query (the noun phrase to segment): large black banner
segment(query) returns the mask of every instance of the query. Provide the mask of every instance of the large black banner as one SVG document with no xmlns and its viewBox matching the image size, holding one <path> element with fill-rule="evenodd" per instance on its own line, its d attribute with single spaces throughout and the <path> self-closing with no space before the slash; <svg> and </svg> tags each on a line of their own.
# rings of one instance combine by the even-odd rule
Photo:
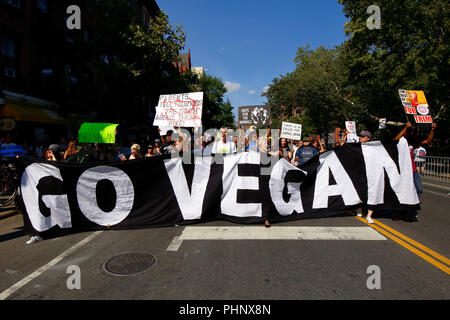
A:
<svg viewBox="0 0 450 320">
<path fill-rule="evenodd" d="M 113 162 L 93 164 L 69 164 L 50 162 L 24 157 L 18 159 L 25 226 L 32 233 L 45 233 L 64 230 L 73 231 L 113 228 L 122 229 L 156 227 L 218 219 L 224 219 L 238 223 L 258 223 L 268 219 L 272 222 L 299 219 L 324 217 L 338 214 L 345 210 L 366 204 L 370 206 L 398 209 L 416 208 L 419 201 L 413 182 L 412 165 L 409 148 L 404 138 L 397 142 L 373 142 L 347 144 L 316 156 L 300 168 L 296 168 L 283 159 L 279 160 L 257 152 L 247 152 L 233 155 L 184 158 L 157 157 L 123 162 Z"/>
</svg>

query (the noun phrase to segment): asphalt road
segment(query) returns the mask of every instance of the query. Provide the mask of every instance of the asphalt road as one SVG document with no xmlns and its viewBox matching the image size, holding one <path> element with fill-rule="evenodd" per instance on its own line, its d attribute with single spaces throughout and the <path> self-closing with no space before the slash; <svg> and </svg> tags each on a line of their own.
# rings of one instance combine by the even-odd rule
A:
<svg viewBox="0 0 450 320">
<path fill-rule="evenodd" d="M 22 216 L 16 215 L 0 220 L 0 298 L 10 300 L 87 300 L 131 299 L 146 300 L 250 300 L 359 299 L 366 300 L 389 299 L 431 299 L 450 300 L 449 258 L 450 254 L 450 185 L 436 187 L 426 184 L 422 199 L 423 205 L 419 222 L 393 221 L 388 214 L 374 214 L 376 231 L 356 217 L 346 214 L 331 218 L 303 220 L 277 224 L 268 229 L 261 225 L 255 232 L 258 236 L 281 227 L 329 227 L 322 236 L 333 233 L 333 227 L 364 227 L 363 231 L 368 233 L 375 232 L 382 240 L 275 240 L 236 239 L 230 240 L 198 240 L 185 238 L 186 232 L 199 230 L 193 228 L 211 226 L 236 227 L 237 225 L 223 221 L 187 226 L 133 230 L 89 232 L 73 234 L 43 241 L 30 245 L 24 244 L 28 239 L 23 230 Z M 117 276 L 106 273 L 102 268 L 105 261 L 118 254 L 130 251 L 145 251 L 154 256 L 156 261 L 151 268 L 140 274 L 129 276 Z M 81 288 L 69 289 L 67 283 L 72 274 L 67 272 L 69 266 L 79 266 Z M 378 283 L 379 287 L 368 289 L 368 283 Z M 379 272 L 372 272 L 369 266 L 376 266 Z"/>
</svg>

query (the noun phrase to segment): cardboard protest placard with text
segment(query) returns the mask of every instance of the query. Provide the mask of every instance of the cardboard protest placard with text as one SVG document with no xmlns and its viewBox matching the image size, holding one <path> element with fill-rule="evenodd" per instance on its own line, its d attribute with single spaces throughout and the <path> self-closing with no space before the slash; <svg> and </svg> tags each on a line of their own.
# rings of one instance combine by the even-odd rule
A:
<svg viewBox="0 0 450 320">
<path fill-rule="evenodd" d="M 159 102 L 156 108 L 156 113 L 153 124 L 154 126 L 167 127 L 200 127 L 202 123 L 203 92 L 193 92 L 189 93 L 162 95 L 159 98 Z"/>
<path fill-rule="evenodd" d="M 292 123 L 286 122 L 282 122 L 282 129 L 281 133 L 280 138 L 285 138 L 295 140 L 301 140 L 302 126 L 301 124 Z"/>
<path fill-rule="evenodd" d="M 432 124 L 433 122 L 429 106 L 426 99 L 423 91 L 419 90 L 412 90 L 398 89 L 399 95 L 407 117 L 408 121 L 417 124 Z"/>
<path fill-rule="evenodd" d="M 356 125 L 355 121 L 347 121 L 345 122 L 347 134 L 347 142 L 351 143 L 355 142 L 359 142 L 359 138 L 356 131 Z"/>
<path fill-rule="evenodd" d="M 260 105 L 262 106 L 242 106 L 238 108 L 239 125 L 244 126 L 254 125 L 255 126 L 265 126 L 269 124 L 270 118 L 270 106 Z"/>
</svg>

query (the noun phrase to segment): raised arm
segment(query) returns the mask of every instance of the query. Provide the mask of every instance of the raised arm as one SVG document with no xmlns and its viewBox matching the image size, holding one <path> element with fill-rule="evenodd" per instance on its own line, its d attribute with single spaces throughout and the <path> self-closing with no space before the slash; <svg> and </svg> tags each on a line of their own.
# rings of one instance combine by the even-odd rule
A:
<svg viewBox="0 0 450 320">
<path fill-rule="evenodd" d="M 430 144 L 432 140 L 434 137 L 434 131 L 437 127 L 436 123 L 433 123 L 432 126 L 431 130 L 426 140 L 422 141 L 421 144 L 422 145 Z"/>
<path fill-rule="evenodd" d="M 405 126 L 397 135 L 394 139 L 396 141 L 401 139 L 405 134 L 408 129 L 408 128 L 412 127 L 412 126 L 411 122 L 407 122 Z"/>
</svg>

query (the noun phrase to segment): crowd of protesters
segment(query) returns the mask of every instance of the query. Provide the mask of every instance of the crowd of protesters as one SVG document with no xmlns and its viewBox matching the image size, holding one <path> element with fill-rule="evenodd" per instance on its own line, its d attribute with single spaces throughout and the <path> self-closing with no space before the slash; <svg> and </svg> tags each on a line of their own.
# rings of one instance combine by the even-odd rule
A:
<svg viewBox="0 0 450 320">
<path fill-rule="evenodd" d="M 61 137 L 59 143 L 52 143 L 45 145 L 39 142 L 32 144 L 26 139 L 22 139 L 23 155 L 53 161 L 72 163 L 87 163 L 131 160 L 171 154 L 175 153 L 180 154 L 186 151 L 190 151 L 197 155 L 205 156 L 218 153 L 225 154 L 245 152 L 260 152 L 279 156 L 296 166 L 300 166 L 316 155 L 326 151 L 320 139 L 312 138 L 301 140 L 292 140 L 284 138 L 279 138 L 277 149 L 272 150 L 272 141 L 270 126 L 263 135 L 259 135 L 255 129 L 239 130 L 235 132 L 227 128 L 221 128 L 216 135 L 204 134 L 193 139 L 189 135 L 185 135 L 179 128 L 175 127 L 175 131 L 169 130 L 158 138 L 149 142 L 140 144 L 132 141 L 125 147 L 118 144 L 92 143 L 78 143 L 77 139 Z M 1 145 L 16 145 L 12 135 L 8 134 L 0 138 Z"/>
<path fill-rule="evenodd" d="M 24 155 L 51 161 L 83 163 L 111 161 L 123 161 L 167 155 L 174 153 L 180 154 L 187 151 L 199 155 L 205 156 L 213 154 L 231 154 L 243 152 L 261 152 L 282 158 L 294 165 L 299 167 L 317 155 L 326 151 L 320 139 L 313 138 L 302 140 L 292 140 L 284 138 L 280 138 L 277 145 L 273 148 L 270 125 L 260 136 L 254 129 L 240 130 L 236 133 L 225 127 L 221 128 L 216 135 L 206 134 L 191 139 L 191 135 L 185 135 L 179 128 L 175 127 L 175 131 L 169 130 L 159 138 L 147 144 L 146 151 L 138 143 L 130 142 L 130 148 L 121 148 L 118 143 L 112 144 L 97 143 L 93 144 L 83 143 L 79 144 L 76 139 L 69 139 L 68 144 L 65 138 L 61 138 L 58 144 L 51 144 L 46 148 L 41 143 L 30 144 L 27 138 L 23 140 L 22 146 Z M 421 179 L 415 161 L 418 155 L 425 153 L 423 146 L 432 142 L 436 125 L 434 123 L 428 137 L 424 140 L 420 138 L 409 121 L 393 140 L 398 140 L 402 137 L 406 138 L 410 147 L 414 181 L 417 192 L 420 200 L 422 189 Z M 393 219 L 397 220 L 401 218 L 407 221 L 418 221 L 416 210 L 393 214 Z M 366 205 L 356 212 L 359 217 L 366 213 L 366 221 L 370 224 L 374 223 L 372 217 L 374 209 Z M 13 138 L 9 133 L 0 138 L 0 144 L 8 146 L 15 145 Z M 369 131 L 365 130 L 359 134 L 359 142 L 364 143 L 372 140 L 372 135 Z M 346 133 L 344 130 L 343 140 L 334 144 L 333 148 L 337 148 L 347 143 Z M 32 236 L 27 243 L 31 243 L 42 240 L 41 236 Z M 266 219 L 265 226 L 270 228 L 270 222 Z"/>
</svg>

